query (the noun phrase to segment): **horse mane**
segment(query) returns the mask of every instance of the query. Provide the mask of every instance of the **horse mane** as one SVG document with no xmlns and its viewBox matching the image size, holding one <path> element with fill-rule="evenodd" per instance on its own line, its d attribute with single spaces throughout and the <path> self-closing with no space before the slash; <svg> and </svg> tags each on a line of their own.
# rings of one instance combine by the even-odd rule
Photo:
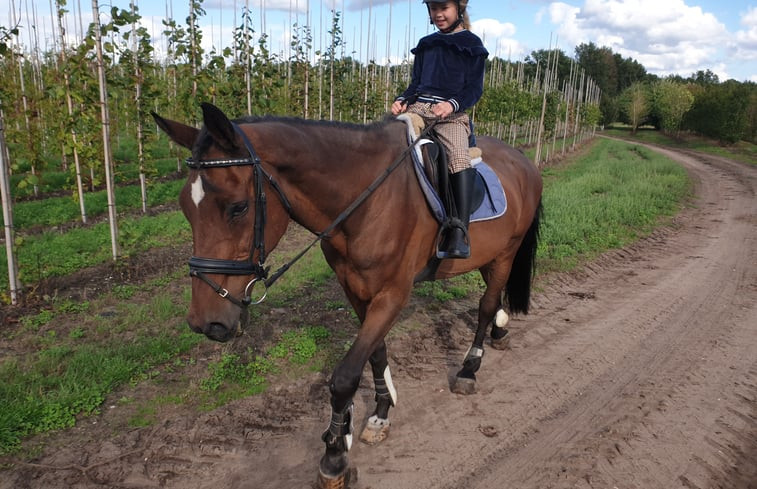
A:
<svg viewBox="0 0 757 489">
<path fill-rule="evenodd" d="M 296 117 L 264 115 L 265 116 L 246 116 L 234 119 L 233 122 L 239 124 L 276 123 L 280 123 L 297 127 L 310 127 L 333 128 L 364 133 L 383 130 L 389 124 L 397 121 L 393 116 L 389 115 L 380 120 L 367 124 L 362 124 L 339 121 L 319 120 L 305 119 Z M 209 149 L 213 141 L 211 136 L 204 125 L 192 149 L 193 158 L 197 159 Z"/>
<path fill-rule="evenodd" d="M 382 129 L 387 125 L 395 120 L 393 116 L 386 115 L 383 119 L 367 124 L 361 124 L 341 121 L 321 120 L 305 119 L 297 117 L 264 115 L 266 116 L 244 116 L 233 121 L 240 124 L 250 124 L 270 122 L 282 123 L 288 125 L 312 127 L 326 127 L 343 129 L 364 132 L 368 132 Z"/>
</svg>

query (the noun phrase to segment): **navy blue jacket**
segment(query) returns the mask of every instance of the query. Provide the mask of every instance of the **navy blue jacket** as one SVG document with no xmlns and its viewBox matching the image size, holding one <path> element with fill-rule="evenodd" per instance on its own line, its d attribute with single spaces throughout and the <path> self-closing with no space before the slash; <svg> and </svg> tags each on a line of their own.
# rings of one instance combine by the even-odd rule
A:
<svg viewBox="0 0 757 489">
<path fill-rule="evenodd" d="M 411 52 L 415 55 L 411 82 L 408 88 L 396 99 L 401 100 L 433 102 L 449 101 L 456 112 L 461 112 L 473 106 L 480 98 L 483 92 L 485 65 L 488 53 L 479 37 L 466 29 L 458 32 L 447 34 L 437 32 L 423 37 Z"/>
</svg>

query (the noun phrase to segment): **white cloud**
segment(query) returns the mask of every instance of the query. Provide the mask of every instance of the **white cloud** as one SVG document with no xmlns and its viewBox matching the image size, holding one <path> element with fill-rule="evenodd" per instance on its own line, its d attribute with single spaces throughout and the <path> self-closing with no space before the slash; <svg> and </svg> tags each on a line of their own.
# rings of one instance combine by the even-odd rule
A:
<svg viewBox="0 0 757 489">
<path fill-rule="evenodd" d="M 501 22 L 495 19 L 481 19 L 473 22 L 471 27 L 474 32 L 480 36 L 495 38 L 508 37 L 513 37 L 517 30 L 514 24 L 507 22 Z"/>
<path fill-rule="evenodd" d="M 575 42 L 574 39 L 581 39 L 584 37 L 576 22 L 576 17 L 580 11 L 580 8 L 560 2 L 553 2 L 546 9 L 551 23 L 560 27 L 555 34 L 563 44 L 568 44 L 574 47 L 584 41 Z M 547 39 L 543 43 L 547 45 Z"/>
<path fill-rule="evenodd" d="M 351 11 L 357 11 L 362 9 L 366 9 L 370 7 L 376 7 L 380 5 L 389 4 L 392 0 L 347 0 L 347 9 Z"/>
<path fill-rule="evenodd" d="M 713 14 L 704 11 L 698 6 L 689 6 L 682 0 L 585 0 L 582 7 L 576 7 L 560 2 L 551 3 L 548 8 L 551 22 L 558 26 L 557 33 L 562 44 L 577 46 L 583 43 L 592 42 L 599 46 L 606 46 L 625 57 L 636 59 L 652 73 L 661 74 L 679 73 L 686 76 L 700 69 L 717 65 L 720 48 L 726 45 L 730 36 L 725 27 Z M 754 34 L 757 40 L 757 26 Z"/>
<path fill-rule="evenodd" d="M 286 11 L 299 11 L 301 14 L 306 12 L 308 0 L 249 0 L 249 7 L 251 11 L 259 10 L 262 6 L 266 9 Z M 220 8 L 227 9 L 230 7 L 230 0 L 209 0 L 203 3 L 203 8 L 207 10 L 210 8 L 216 9 Z M 245 5 L 245 0 L 237 0 L 237 7 L 241 10 Z M 333 8 L 333 5 L 339 0 L 329 0 L 325 3 L 332 5 L 328 8 Z M 310 0 L 312 3 L 316 0 Z"/>
<path fill-rule="evenodd" d="M 745 28 L 735 33 L 732 48 L 735 58 L 741 60 L 757 60 L 757 7 L 751 7 L 741 17 L 741 24 Z M 757 77 L 757 73 L 753 77 Z"/>
<path fill-rule="evenodd" d="M 481 38 L 490 54 L 492 56 L 503 58 L 521 59 L 528 53 L 526 47 L 522 44 L 514 39 L 517 29 L 512 23 L 504 22 L 494 19 L 481 19 L 472 22 L 471 30 Z"/>
</svg>

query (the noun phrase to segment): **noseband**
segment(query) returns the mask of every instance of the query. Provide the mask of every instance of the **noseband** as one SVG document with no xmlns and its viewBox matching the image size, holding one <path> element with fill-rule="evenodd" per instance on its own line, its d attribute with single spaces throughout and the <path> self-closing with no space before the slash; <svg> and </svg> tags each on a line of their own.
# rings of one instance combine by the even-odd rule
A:
<svg viewBox="0 0 757 489">
<path fill-rule="evenodd" d="M 217 294 L 244 309 L 254 303 L 259 305 L 266 297 L 269 283 L 267 282 L 268 270 L 264 265 L 266 256 L 264 235 L 266 222 L 266 197 L 262 180 L 267 179 L 271 187 L 275 189 L 287 212 L 291 215 L 291 206 L 288 200 L 275 180 L 262 168 L 261 161 L 248 138 L 238 125 L 232 122 L 232 126 L 243 142 L 249 154 L 248 158 L 219 159 L 198 161 L 188 157 L 186 163 L 189 168 L 196 169 L 202 169 L 238 166 L 253 166 L 253 182 L 255 190 L 255 211 L 254 234 L 249 257 L 245 260 L 230 260 L 192 256 L 189 261 L 190 276 L 198 278 L 210 286 Z M 254 276 L 244 289 L 244 296 L 240 299 L 232 296 L 229 291 L 207 276 L 207 274 Z M 253 302 L 251 296 L 253 288 L 258 281 L 262 281 L 266 290 L 261 298 Z M 252 261 L 256 250 L 258 251 L 257 261 Z"/>
</svg>

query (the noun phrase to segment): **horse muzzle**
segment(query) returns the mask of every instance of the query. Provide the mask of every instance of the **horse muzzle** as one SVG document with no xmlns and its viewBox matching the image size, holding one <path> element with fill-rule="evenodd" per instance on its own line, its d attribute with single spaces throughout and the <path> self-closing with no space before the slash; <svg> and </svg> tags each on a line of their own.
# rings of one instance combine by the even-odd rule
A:
<svg viewBox="0 0 757 489">
<path fill-rule="evenodd" d="M 205 325 L 201 328 L 197 328 L 190 326 L 195 332 L 204 334 L 208 338 L 214 341 L 224 343 L 242 335 L 241 321 L 237 321 L 233 328 L 219 322 L 212 322 Z"/>
</svg>

